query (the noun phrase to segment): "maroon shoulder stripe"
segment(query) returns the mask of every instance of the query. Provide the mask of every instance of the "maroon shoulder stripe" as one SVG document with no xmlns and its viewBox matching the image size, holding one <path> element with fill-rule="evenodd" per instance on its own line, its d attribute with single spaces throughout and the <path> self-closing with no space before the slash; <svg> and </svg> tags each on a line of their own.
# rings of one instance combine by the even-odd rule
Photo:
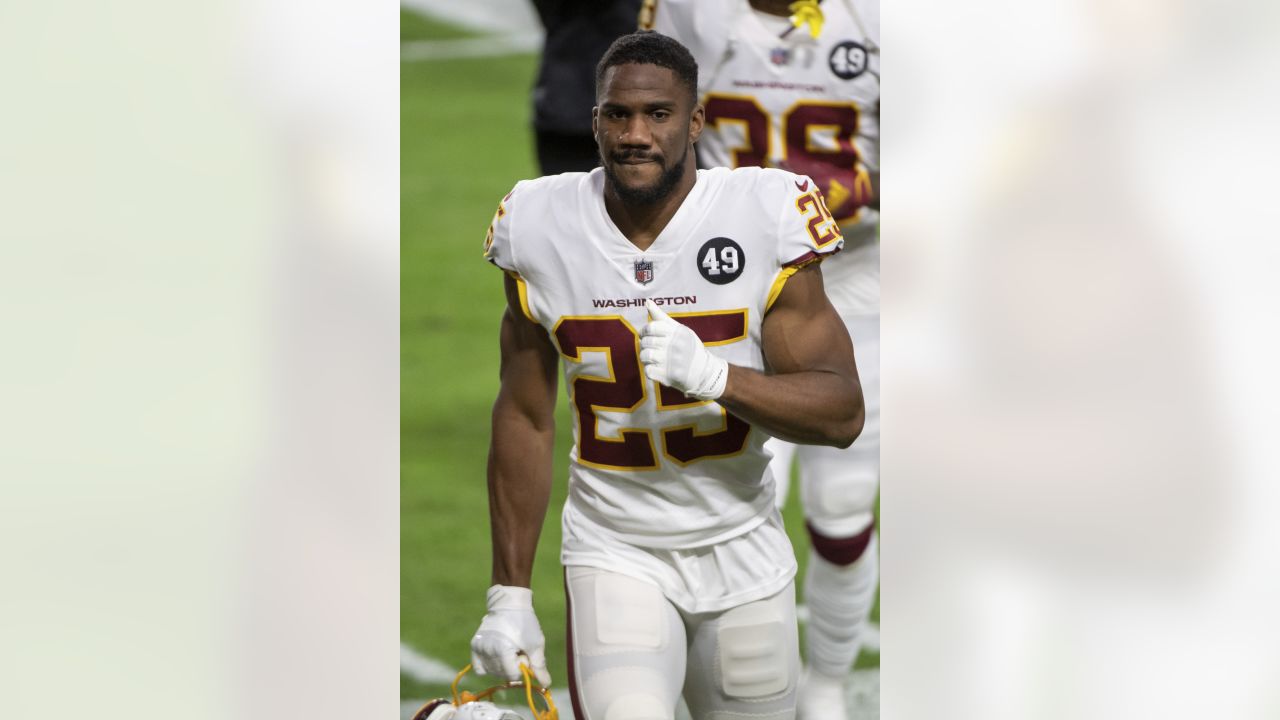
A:
<svg viewBox="0 0 1280 720">
<path fill-rule="evenodd" d="M 842 249 L 838 247 L 836 249 L 825 253 L 818 253 L 814 251 L 810 251 L 799 257 L 790 261 L 783 263 L 783 267 L 789 267 L 802 268 L 812 263 L 821 261 L 839 252 Z"/>
</svg>

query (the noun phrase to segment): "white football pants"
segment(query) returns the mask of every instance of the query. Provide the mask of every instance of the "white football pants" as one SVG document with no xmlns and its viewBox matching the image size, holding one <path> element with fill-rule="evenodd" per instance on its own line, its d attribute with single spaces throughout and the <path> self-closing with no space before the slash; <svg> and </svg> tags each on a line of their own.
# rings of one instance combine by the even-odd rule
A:
<svg viewBox="0 0 1280 720">
<path fill-rule="evenodd" d="M 565 573 L 568 614 L 569 683 L 575 717 L 579 720 L 673 720 L 679 698 L 683 695 L 694 720 L 793 720 L 800 666 L 793 582 L 776 595 L 715 613 L 684 613 L 666 599 L 656 585 L 624 575 L 590 567 L 568 566 Z"/>
</svg>

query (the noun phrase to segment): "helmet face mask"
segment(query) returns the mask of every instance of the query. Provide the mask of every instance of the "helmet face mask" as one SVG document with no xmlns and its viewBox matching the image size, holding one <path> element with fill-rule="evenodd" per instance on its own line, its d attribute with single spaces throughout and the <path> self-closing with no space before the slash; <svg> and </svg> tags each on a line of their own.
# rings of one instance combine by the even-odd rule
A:
<svg viewBox="0 0 1280 720">
<path fill-rule="evenodd" d="M 429 702 L 413 716 L 413 720 L 523 720 L 520 715 L 508 710 L 502 709 L 490 702 L 480 701 L 467 702 L 460 707 L 455 707 L 448 699 L 437 699 Z"/>
<path fill-rule="evenodd" d="M 451 720 L 524 720 L 517 713 L 499 708 L 494 704 L 487 702 L 474 702 L 463 705 L 456 713 Z"/>
</svg>

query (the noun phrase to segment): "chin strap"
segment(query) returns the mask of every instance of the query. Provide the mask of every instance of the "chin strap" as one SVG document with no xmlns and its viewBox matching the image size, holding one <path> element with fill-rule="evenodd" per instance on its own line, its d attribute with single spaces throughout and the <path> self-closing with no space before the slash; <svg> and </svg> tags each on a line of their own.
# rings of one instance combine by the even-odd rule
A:
<svg viewBox="0 0 1280 720">
<path fill-rule="evenodd" d="M 789 5 L 788 9 L 792 14 L 789 20 L 796 29 L 808 24 L 810 36 L 815 39 L 819 37 L 825 18 L 817 0 L 798 0 Z"/>
<path fill-rule="evenodd" d="M 491 687 L 478 693 L 474 693 L 464 690 L 460 691 L 458 687 L 464 675 L 472 670 L 472 664 L 466 665 L 457 675 L 451 685 L 452 703 L 456 708 L 467 703 L 484 700 L 503 690 L 523 688 L 527 702 L 536 720 L 559 720 L 558 712 L 551 697 L 550 691 L 536 683 L 531 670 L 525 663 L 519 665 L 523 681 L 513 681 Z M 535 693 L 541 698 L 544 709 L 539 709 L 534 699 Z"/>
<path fill-rule="evenodd" d="M 537 684 L 534 679 L 531 669 L 525 664 L 521 663 L 520 669 L 523 676 L 526 699 L 536 720 L 558 720 L 558 712 L 551 697 L 549 690 Z M 545 710 L 539 710 L 534 702 L 534 696 L 535 688 L 545 706 Z"/>
</svg>

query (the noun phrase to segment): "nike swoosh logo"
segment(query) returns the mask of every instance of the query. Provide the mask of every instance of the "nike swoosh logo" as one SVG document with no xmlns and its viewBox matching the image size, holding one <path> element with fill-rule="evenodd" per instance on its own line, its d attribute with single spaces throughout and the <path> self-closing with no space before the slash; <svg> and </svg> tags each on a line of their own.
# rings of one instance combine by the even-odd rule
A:
<svg viewBox="0 0 1280 720">
<path fill-rule="evenodd" d="M 795 184 L 800 191 L 802 192 L 807 190 L 809 185 L 808 180 L 804 180 L 803 183 L 799 181 L 795 181 Z"/>
</svg>

